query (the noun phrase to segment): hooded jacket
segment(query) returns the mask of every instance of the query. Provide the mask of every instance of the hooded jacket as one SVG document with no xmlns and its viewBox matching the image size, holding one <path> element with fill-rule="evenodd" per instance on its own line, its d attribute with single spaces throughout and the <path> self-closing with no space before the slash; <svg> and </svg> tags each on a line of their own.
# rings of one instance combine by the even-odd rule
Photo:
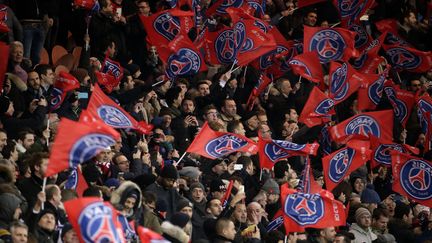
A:
<svg viewBox="0 0 432 243">
<path fill-rule="evenodd" d="M 21 201 L 18 197 L 11 193 L 3 193 L 1 194 L 0 195 L 0 239 L 5 241 L 10 240 L 10 232 L 8 231 L 10 224 L 12 221 L 13 223 L 15 210 L 20 206 Z"/>
<path fill-rule="evenodd" d="M 166 239 L 174 243 L 188 243 L 189 241 L 189 236 L 179 227 L 175 225 L 174 225 L 168 221 L 164 221 L 161 226 L 163 234 L 162 236 Z"/>
<path fill-rule="evenodd" d="M 123 209 L 124 205 L 124 203 L 130 194 L 133 193 L 137 194 L 138 197 L 135 204 L 133 211 L 133 215 L 128 217 L 128 221 L 136 218 L 140 212 L 142 200 L 142 194 L 141 190 L 138 185 L 130 181 L 125 181 L 112 193 L 110 201 L 115 207 L 119 209 Z"/>
</svg>

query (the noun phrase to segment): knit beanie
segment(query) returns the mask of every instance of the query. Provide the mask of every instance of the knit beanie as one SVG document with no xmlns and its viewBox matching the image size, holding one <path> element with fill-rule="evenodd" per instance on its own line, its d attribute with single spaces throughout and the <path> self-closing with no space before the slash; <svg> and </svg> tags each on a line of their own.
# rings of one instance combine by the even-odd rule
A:
<svg viewBox="0 0 432 243">
<path fill-rule="evenodd" d="M 374 203 L 378 204 L 382 201 L 381 200 L 378 194 L 375 190 L 367 188 L 366 188 L 362 191 L 361 196 L 361 202 L 364 203 Z"/>
<path fill-rule="evenodd" d="M 371 216 L 371 214 L 368 209 L 361 207 L 356 210 L 355 215 L 356 222 L 360 222 L 360 219 L 364 216 Z"/>
<path fill-rule="evenodd" d="M 190 185 L 190 189 L 191 193 L 195 188 L 201 188 L 204 192 L 205 190 L 205 188 L 203 184 L 199 182 L 195 182 Z"/>
<path fill-rule="evenodd" d="M 176 211 L 181 211 L 183 208 L 188 207 L 193 208 L 193 204 L 188 200 L 186 199 L 180 199 L 178 203 L 177 204 Z"/>
<path fill-rule="evenodd" d="M 181 227 L 179 228 L 184 228 L 189 221 L 189 219 L 190 219 L 188 215 L 183 213 L 175 213 L 171 218 L 171 220 L 170 220 L 172 224 Z"/>
<path fill-rule="evenodd" d="M 188 167 L 183 167 L 182 169 L 178 171 L 180 176 L 187 177 L 193 180 L 196 179 L 198 179 L 200 175 L 200 172 L 198 168 L 193 166 L 186 166 Z"/>
<path fill-rule="evenodd" d="M 279 186 L 276 181 L 272 179 L 268 179 L 264 184 L 262 187 L 262 190 L 269 194 L 280 194 L 280 191 Z"/>
<path fill-rule="evenodd" d="M 160 176 L 164 178 L 170 179 L 174 179 L 177 180 L 178 178 L 178 172 L 175 166 L 170 164 L 171 165 L 165 165 L 162 170 Z"/>
</svg>

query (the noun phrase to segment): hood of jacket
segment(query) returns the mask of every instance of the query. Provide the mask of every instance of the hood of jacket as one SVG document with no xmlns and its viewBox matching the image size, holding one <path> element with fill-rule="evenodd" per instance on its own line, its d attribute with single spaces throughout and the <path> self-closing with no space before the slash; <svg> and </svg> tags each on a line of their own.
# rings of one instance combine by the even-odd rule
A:
<svg viewBox="0 0 432 243">
<path fill-rule="evenodd" d="M 161 224 L 162 232 L 165 234 L 169 236 L 174 239 L 177 239 L 179 242 L 184 243 L 188 243 L 189 241 L 189 237 L 184 231 L 184 230 L 179 227 L 175 225 L 174 225 L 168 221 L 165 221 Z"/>
<path fill-rule="evenodd" d="M 142 199 L 142 192 L 138 185 L 130 181 L 125 181 L 112 193 L 110 201 L 113 205 L 120 205 L 122 204 L 126 201 L 127 197 L 130 193 L 135 192 L 138 196 L 134 209 L 134 211 L 139 208 L 141 207 Z"/>
</svg>

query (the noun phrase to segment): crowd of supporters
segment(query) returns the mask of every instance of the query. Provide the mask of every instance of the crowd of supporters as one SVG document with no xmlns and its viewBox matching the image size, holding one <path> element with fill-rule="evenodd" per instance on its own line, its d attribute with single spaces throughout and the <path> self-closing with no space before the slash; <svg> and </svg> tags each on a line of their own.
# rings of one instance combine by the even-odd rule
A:
<svg viewBox="0 0 432 243">
<path fill-rule="evenodd" d="M 332 190 L 333 196 L 347 207 L 347 220 L 343 227 L 307 228 L 305 232 L 287 232 L 283 225 L 274 230 L 268 228 L 281 206 L 281 184 L 297 189 L 307 156 L 295 156 L 276 162 L 272 170 L 260 168 L 259 155 L 237 151 L 222 158 L 210 159 L 186 151 L 206 122 L 212 130 L 239 134 L 258 142 L 259 136 L 303 144 L 318 141 L 323 126 L 308 127 L 298 119 L 315 84 L 288 72 L 273 81 L 268 89 L 257 97 L 253 109 L 248 111 L 246 103 L 261 73 L 251 66 L 233 69 L 231 65 L 208 65 L 208 71 L 193 76 L 164 79 L 165 67 L 156 47 L 148 44 L 140 16 L 149 16 L 170 7 L 167 0 L 99 0 L 100 9 L 92 12 L 77 6 L 71 0 L 0 0 L 3 25 L 8 27 L 7 32 L 0 33 L 1 40 L 8 45 L 8 55 L 0 56 L 7 64 L 0 101 L 0 242 L 79 242 L 79 235 L 68 220 L 62 203 L 80 197 L 98 197 L 110 203 L 132 224 L 139 225 L 158 233 L 170 242 L 376 242 L 423 243 L 432 242 L 432 216 L 430 208 L 392 191 L 393 178 L 391 168 L 382 165 L 372 168 L 370 161 L 353 172 Z M 106 57 L 119 62 L 124 69 L 121 81 L 108 96 L 123 107 L 134 119 L 154 125 L 153 131 L 145 136 L 130 129 L 117 129 L 122 138 L 79 166 L 88 186 L 81 195 L 76 189 L 64 189 L 70 170 L 49 178 L 44 186 L 44 176 L 49 160 L 52 145 L 57 133 L 57 126 L 62 119 L 79 120 L 81 112 L 86 108 L 97 80 L 95 72 L 100 70 Z M 427 52 L 432 50 L 431 0 L 376 0 L 374 6 L 361 19 L 373 39 L 380 36 L 373 23 L 385 19 L 398 20 L 399 35 L 416 49 Z M 276 27 L 286 39 L 302 42 L 304 25 L 328 27 L 339 23 L 338 13 L 329 0 L 300 9 L 295 0 L 263 0 L 267 3 L 262 20 Z M 414 107 L 405 126 L 395 121 L 393 142 L 417 147 L 421 152 L 418 156 L 430 161 L 432 152 L 424 145 L 428 135 L 423 133 Z M 388 74 L 401 88 L 418 95 L 432 93 L 432 69 L 422 74 L 393 70 Z M 80 83 L 80 89 L 68 92 L 59 110 L 51 111 L 53 86 L 60 70 L 70 72 Z M 331 126 L 362 112 L 357 109 L 357 96 L 353 95 L 337 106 Z M 317 156 L 310 156 L 314 180 L 322 187 L 326 188 L 322 163 L 323 153 L 320 147 Z M 67 58 L 54 60 L 57 45 L 62 46 L 70 56 L 75 48 L 81 47 L 79 59 Z M 209 28 L 217 29 L 231 22 L 226 16 L 208 18 Z M 385 93 L 376 110 L 393 109 Z M 200 0 L 200 11 L 204 12 L 218 1 Z M 124 232 L 128 242 L 140 242 L 136 233 Z M 192 40 L 198 35 L 193 27 L 188 34 Z M 432 172 L 428 172 L 427 186 L 432 187 Z M 223 200 L 230 184 L 230 193 L 226 205 Z M 343 146 L 333 142 L 332 152 Z M 49 58 L 44 61 L 41 55 L 46 50 Z"/>
</svg>

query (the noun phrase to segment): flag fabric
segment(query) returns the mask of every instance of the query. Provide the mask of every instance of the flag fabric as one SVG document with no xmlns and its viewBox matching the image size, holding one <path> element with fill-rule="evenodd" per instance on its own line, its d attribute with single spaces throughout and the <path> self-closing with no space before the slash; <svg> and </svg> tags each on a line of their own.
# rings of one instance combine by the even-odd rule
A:
<svg viewBox="0 0 432 243">
<path fill-rule="evenodd" d="M 429 161 L 413 156 L 395 151 L 391 153 L 392 160 L 392 167 L 393 183 L 392 190 L 401 194 L 425 206 L 432 207 L 432 187 L 430 186 L 432 178 L 432 165 Z"/>
<path fill-rule="evenodd" d="M 253 154 L 257 152 L 258 148 L 255 142 L 244 136 L 232 133 L 222 132 L 218 132 L 213 130 L 205 123 L 198 134 L 188 148 L 186 152 L 198 154 L 207 158 L 214 159 L 220 158 L 233 152 L 239 151 L 242 152 L 247 152 Z"/>
<path fill-rule="evenodd" d="M 48 165 L 45 175 L 47 177 L 51 176 L 69 168 L 76 168 L 77 165 L 94 157 L 100 151 L 114 144 L 116 140 L 120 140 L 120 135 L 117 131 L 101 122 L 95 121 L 91 124 L 82 123 L 73 121 L 63 118 L 59 123 L 58 128 L 58 132 L 53 143 Z"/>
<path fill-rule="evenodd" d="M 246 105 L 248 109 L 248 111 L 251 111 L 254 105 L 256 98 L 260 97 L 259 96 L 267 87 L 272 81 L 271 80 L 265 73 L 261 73 L 247 101 Z"/>
<path fill-rule="evenodd" d="M 227 11 L 227 9 L 231 7 L 234 8 L 240 8 L 243 4 L 244 0 L 217 0 L 208 8 L 206 12 L 206 16 L 219 15 L 224 15 L 228 14 Z"/>
<path fill-rule="evenodd" d="M 427 93 L 416 99 L 418 111 L 417 113 L 419 120 L 421 126 L 423 130 L 422 132 L 425 134 L 427 133 L 427 126 L 428 128 L 427 121 L 425 116 L 428 112 L 431 113 L 432 113 L 432 99 Z"/>
<path fill-rule="evenodd" d="M 357 57 L 358 53 L 354 46 L 355 44 L 355 32 L 353 32 L 343 28 L 333 28 L 311 27 L 304 25 L 304 52 L 313 51 L 317 51 L 320 59 L 320 63 L 327 63 L 331 61 L 341 60 L 346 61 L 353 57 Z"/>
<path fill-rule="evenodd" d="M 81 86 L 79 82 L 75 77 L 70 74 L 63 71 L 61 71 L 58 75 L 54 83 L 52 91 L 50 95 L 50 111 L 53 111 L 59 109 L 62 104 L 66 96 L 67 92 L 77 89 Z"/>
<path fill-rule="evenodd" d="M 0 60 L 0 92 L 1 94 L 3 90 L 3 86 L 4 78 L 7 68 L 8 64 L 8 58 L 0 58 L 3 60 Z M 4 57 L 8 57 L 9 55 L 9 47 L 6 43 L 2 42 L 0 42 L 0 55 Z"/>
<path fill-rule="evenodd" d="M 381 100 L 383 92 L 385 80 L 386 80 L 386 74 L 385 72 L 379 75 L 375 74 L 364 75 L 364 79 L 363 84 L 358 91 L 358 110 L 375 110 L 377 106 Z"/>
<path fill-rule="evenodd" d="M 361 52 L 368 47 L 372 40 L 372 38 L 366 30 L 364 26 L 361 24 L 352 24 L 348 29 L 356 33 L 355 40 L 355 48 L 358 49 L 359 52 Z"/>
<path fill-rule="evenodd" d="M 225 208 L 227 205 L 229 201 L 231 196 L 231 192 L 234 184 L 234 180 L 230 180 L 226 191 L 225 192 L 222 198 L 221 199 L 222 208 Z"/>
<path fill-rule="evenodd" d="M 312 227 L 315 228 L 324 228 L 332 226 L 340 226 L 346 224 L 346 216 L 344 207 L 342 203 L 334 199 L 332 194 L 324 189 L 321 192 L 312 194 L 299 192 L 288 188 L 287 184 L 281 185 L 281 202 L 284 215 L 283 220 L 286 232 L 304 232 L 306 228 Z"/>
<path fill-rule="evenodd" d="M 379 37 L 371 42 L 368 46 L 357 59 L 354 60 L 352 64 L 354 68 L 358 70 L 361 73 L 367 74 L 371 74 L 376 73 L 379 64 L 383 62 L 384 58 L 378 55 L 379 50 L 380 51 L 381 47 L 384 43 L 384 39 L 387 33 L 388 32 L 385 32 Z"/>
<path fill-rule="evenodd" d="M 401 89 L 400 87 L 394 84 L 390 81 L 385 83 L 384 91 L 389 101 L 393 107 L 394 115 L 404 128 L 405 127 L 413 107 L 415 103 L 415 96 L 412 92 Z"/>
<path fill-rule="evenodd" d="M 312 90 L 306 103 L 301 113 L 298 121 L 303 123 L 309 127 L 313 127 L 319 125 L 324 124 L 331 121 L 331 115 L 335 114 L 334 109 L 334 101 L 331 99 L 318 88 L 315 86 Z"/>
<path fill-rule="evenodd" d="M 141 242 L 144 243 L 170 243 L 170 241 L 169 241 L 164 238 L 159 234 L 147 228 L 141 227 L 143 226 L 138 225 L 137 228 L 138 234 Z"/>
<path fill-rule="evenodd" d="M 244 66 L 263 55 L 271 51 L 276 49 L 276 43 L 273 36 L 268 33 L 268 25 L 261 20 L 253 17 L 245 13 L 240 9 L 236 9 L 230 8 L 226 10 L 231 17 L 233 24 L 233 29 L 235 40 L 235 45 L 238 50 L 236 61 L 239 66 Z"/>
<path fill-rule="evenodd" d="M 103 202 L 100 198 L 92 197 L 86 197 L 84 198 L 74 199 L 64 202 L 64 206 L 69 220 L 76 232 L 81 242 L 111 242 L 126 243 L 125 238 L 123 234 L 121 226 L 117 219 L 117 212 L 109 202 Z"/>
<path fill-rule="evenodd" d="M 109 84 L 109 85 L 114 87 L 118 85 L 118 84 L 121 80 L 123 76 L 123 68 L 120 64 L 120 63 L 111 59 L 107 56 L 106 56 L 102 65 L 101 71 L 103 72 L 101 73 L 105 73 L 112 76 L 116 79 L 117 85 L 113 86 L 115 85 L 112 83 Z"/>
<path fill-rule="evenodd" d="M 332 153 L 322 158 L 323 169 L 326 185 L 327 190 L 331 191 L 351 173 L 367 162 L 370 158 L 371 150 L 359 149 L 347 146 Z"/>
<path fill-rule="evenodd" d="M 343 27 L 348 27 L 360 22 L 360 17 L 365 14 L 366 11 L 372 7 L 375 2 L 375 0 L 333 0 L 333 4 L 339 13 Z"/>
<path fill-rule="evenodd" d="M 391 166 L 391 161 L 392 157 L 391 152 L 393 151 L 397 151 L 401 153 L 411 153 L 417 155 L 420 153 L 419 149 L 406 144 L 391 143 L 385 144 L 387 143 L 382 143 L 376 138 L 372 136 L 371 139 L 371 147 L 373 150 L 371 163 L 371 167 L 373 168 L 379 165 L 383 165 L 389 167 Z"/>
<path fill-rule="evenodd" d="M 172 79 L 176 77 L 191 76 L 208 69 L 201 54 L 196 48 L 191 41 L 187 35 L 179 34 L 170 42 L 168 47 L 162 47 L 159 49 L 159 53 L 161 60 L 165 63 L 166 67 L 166 71 L 165 72 L 168 78 Z"/>
<path fill-rule="evenodd" d="M 185 34 L 189 32 L 193 26 L 192 18 L 195 14 L 191 11 L 182 11 L 178 9 L 171 9 L 169 10 L 163 11 L 153 14 L 149 16 L 144 16 L 140 15 L 140 19 L 147 34 L 147 40 L 149 44 L 157 47 L 162 45 L 168 46 L 170 41 L 174 40 L 174 39 L 182 30 Z"/>
<path fill-rule="evenodd" d="M 321 148 L 323 154 L 326 155 L 330 154 L 332 151 L 332 142 L 331 137 L 329 132 L 330 126 L 329 124 L 325 124 L 320 131 L 319 139 L 318 141 Z"/>
<path fill-rule="evenodd" d="M 311 52 L 307 52 L 293 57 L 289 63 L 292 68 L 294 73 L 306 79 L 316 83 L 322 83 L 324 75 L 323 74 L 322 66 L 321 66 L 318 54 L 315 50 Z"/>
<path fill-rule="evenodd" d="M 71 168 L 70 173 L 64 187 L 66 189 L 71 189 L 77 192 L 78 196 L 78 197 L 82 197 L 83 193 L 88 187 L 88 185 L 83 175 L 82 174 L 80 166 L 79 166 L 75 168 Z"/>
<path fill-rule="evenodd" d="M 96 5 L 98 4 L 97 0 L 74 0 L 73 2 L 74 6 L 80 7 L 85 9 L 88 10 L 92 10 L 95 6 Z"/>
<path fill-rule="evenodd" d="M 311 167 L 310 162 L 309 156 L 306 156 L 305 167 L 302 173 L 301 179 L 297 188 L 300 192 L 312 194 L 315 193 L 319 193 L 322 189 L 320 185 L 318 185 L 314 178 Z"/>
<path fill-rule="evenodd" d="M 329 97 L 333 99 L 335 104 L 342 102 L 359 89 L 363 83 L 365 77 L 359 73 L 346 62 L 341 63 L 337 62 L 330 62 L 329 79 L 329 85 L 330 83 L 329 92 Z"/>
<path fill-rule="evenodd" d="M 393 110 L 382 110 L 384 111 L 365 112 L 345 120 L 334 126 L 330 128 L 330 133 L 332 140 L 337 142 L 344 143 L 355 135 L 359 135 L 368 137 L 371 135 L 378 137 L 382 142 L 387 143 L 391 143 L 393 136 Z"/>
<path fill-rule="evenodd" d="M 237 56 L 239 50 L 236 46 L 235 42 L 234 32 L 231 28 L 225 27 L 220 30 L 216 32 L 206 32 L 203 43 L 204 51 L 205 55 L 205 59 L 208 63 L 220 65 L 221 64 L 229 64 L 234 62 Z"/>
<path fill-rule="evenodd" d="M 421 73 L 429 71 L 432 67 L 432 52 L 425 52 L 409 47 L 397 45 L 383 45 L 383 47 L 386 52 L 387 57 L 389 62 L 395 69 L 399 70 L 403 70 L 416 73 Z"/>
<path fill-rule="evenodd" d="M 118 213 L 118 221 L 120 224 L 123 231 L 123 234 L 127 242 L 133 242 L 137 240 L 138 238 L 138 236 L 135 229 L 135 223 L 134 221 L 128 222 L 128 221 L 127 217 L 120 213 Z"/>
<path fill-rule="evenodd" d="M 88 105 L 87 110 L 91 115 L 98 118 L 102 120 L 105 124 L 114 128 L 130 128 L 135 129 L 139 132 L 143 134 L 149 134 L 153 128 L 153 125 L 149 124 L 142 121 L 138 122 L 121 107 L 108 97 L 103 92 L 98 85 L 95 85 Z"/>
<path fill-rule="evenodd" d="M 0 33 L 6 33 L 10 31 L 10 30 L 7 25 L 6 22 L 8 18 L 7 12 L 8 8 L 6 5 L 2 4 L 0 4 Z M 3 87 L 4 86 L 0 86 L 1 87 Z M 1 75 L 0 77 L 2 77 Z"/>
<path fill-rule="evenodd" d="M 385 33 L 385 43 L 387 44 L 391 44 L 403 46 L 411 46 L 404 40 L 398 34 L 398 21 L 395 19 L 382 19 L 384 20 L 376 21 L 375 25 L 378 31 L 382 33 Z"/>
<path fill-rule="evenodd" d="M 114 76 L 109 74 L 96 71 L 95 70 L 95 74 L 97 81 L 98 84 L 104 87 L 107 92 L 107 93 L 111 93 L 113 89 L 119 85 L 120 81 L 121 80 L 116 79 Z"/>
<path fill-rule="evenodd" d="M 319 145 L 318 143 L 306 144 L 298 144 L 283 140 L 270 140 L 264 139 L 259 135 L 259 143 L 258 141 L 260 167 L 263 168 L 272 169 L 275 163 L 280 160 L 283 159 L 298 155 L 316 155 Z"/>
</svg>

